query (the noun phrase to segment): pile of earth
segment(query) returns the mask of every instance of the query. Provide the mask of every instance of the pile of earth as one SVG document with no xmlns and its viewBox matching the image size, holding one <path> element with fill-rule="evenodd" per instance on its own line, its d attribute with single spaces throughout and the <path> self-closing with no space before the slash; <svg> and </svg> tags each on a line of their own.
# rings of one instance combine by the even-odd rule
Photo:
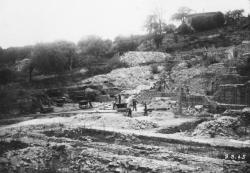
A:
<svg viewBox="0 0 250 173">
<path fill-rule="evenodd" d="M 165 62 L 165 60 L 171 57 L 169 54 L 161 52 L 144 52 L 134 51 L 130 51 L 128 52 L 127 52 L 122 56 L 120 58 L 122 62 L 124 62 L 130 66 L 137 66 L 142 64 L 157 63 Z"/>
<path fill-rule="evenodd" d="M 150 86 L 157 81 L 154 79 L 158 77 L 156 76 L 160 74 L 152 74 L 152 71 L 150 66 L 141 66 L 143 67 L 135 66 L 137 67 L 124 68 L 116 69 L 107 74 L 103 75 L 99 75 L 89 78 L 85 80 L 81 81 L 81 84 L 90 83 L 94 85 L 96 84 L 99 85 L 107 83 L 107 81 L 112 83 L 113 85 L 117 87 L 134 89 L 139 86 L 142 85 Z"/>
<path fill-rule="evenodd" d="M 132 121 L 129 123 L 130 128 L 133 129 L 137 130 L 144 129 L 150 129 L 159 127 L 160 126 L 156 123 L 151 121 L 143 120 L 138 120 L 136 119 Z"/>
<path fill-rule="evenodd" d="M 240 123 L 239 119 L 235 117 L 223 116 L 217 119 L 209 121 L 204 122 L 200 124 L 195 128 L 193 133 L 191 134 L 194 136 L 206 136 L 213 137 L 217 136 L 226 137 L 238 137 L 239 131 L 241 126 Z"/>
</svg>

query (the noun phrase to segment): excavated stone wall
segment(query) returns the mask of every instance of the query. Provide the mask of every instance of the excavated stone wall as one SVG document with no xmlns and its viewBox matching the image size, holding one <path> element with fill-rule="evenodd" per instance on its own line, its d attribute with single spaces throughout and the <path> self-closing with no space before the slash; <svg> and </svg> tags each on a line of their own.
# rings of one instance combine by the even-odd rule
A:
<svg viewBox="0 0 250 173">
<path fill-rule="evenodd" d="M 182 98 L 183 100 L 183 102 L 182 103 L 186 106 L 192 106 L 192 107 L 196 105 L 206 105 L 208 104 L 206 99 L 205 96 L 201 95 L 184 95 L 186 96 Z"/>
<path fill-rule="evenodd" d="M 246 82 L 248 83 L 242 84 L 232 84 L 220 85 L 220 89 L 218 99 L 217 97 L 217 101 L 222 102 L 220 103 L 233 104 L 250 105 L 250 81 Z"/>
</svg>

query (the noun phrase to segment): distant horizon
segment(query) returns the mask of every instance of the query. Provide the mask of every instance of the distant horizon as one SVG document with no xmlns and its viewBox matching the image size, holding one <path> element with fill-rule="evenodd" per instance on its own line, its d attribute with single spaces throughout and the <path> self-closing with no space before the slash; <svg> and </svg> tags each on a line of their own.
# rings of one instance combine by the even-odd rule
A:
<svg viewBox="0 0 250 173">
<path fill-rule="evenodd" d="M 160 9 L 165 20 L 168 24 L 172 23 L 176 24 L 176 22 L 170 20 L 171 15 L 175 13 L 179 7 L 184 6 L 191 8 L 194 13 L 209 12 L 220 11 L 224 13 L 229 10 L 240 9 L 245 9 L 245 15 L 250 14 L 250 4 L 249 0 L 239 0 L 230 2 L 226 0 L 177 0 L 173 1 L 169 0 L 72 0 L 18 0 L 0 0 L 0 26 L 1 30 L 0 35 L 0 47 L 4 48 L 30 46 L 40 43 L 55 42 L 53 41 L 63 40 L 73 42 L 76 44 L 80 39 L 89 35 L 95 35 L 105 39 L 115 40 L 113 39 L 118 36 L 143 35 L 147 33 L 143 27 L 147 16 L 153 13 L 156 9 Z"/>
</svg>

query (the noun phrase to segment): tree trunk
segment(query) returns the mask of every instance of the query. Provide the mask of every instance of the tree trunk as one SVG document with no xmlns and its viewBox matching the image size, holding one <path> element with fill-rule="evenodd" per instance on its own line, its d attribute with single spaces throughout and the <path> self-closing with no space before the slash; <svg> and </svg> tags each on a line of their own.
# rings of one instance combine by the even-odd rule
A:
<svg viewBox="0 0 250 173">
<path fill-rule="evenodd" d="M 30 67 L 29 70 L 29 82 L 33 81 L 32 80 L 32 73 L 34 68 L 32 67 Z"/>
<path fill-rule="evenodd" d="M 72 57 L 70 57 L 69 60 L 69 71 L 73 70 L 72 69 Z"/>
</svg>

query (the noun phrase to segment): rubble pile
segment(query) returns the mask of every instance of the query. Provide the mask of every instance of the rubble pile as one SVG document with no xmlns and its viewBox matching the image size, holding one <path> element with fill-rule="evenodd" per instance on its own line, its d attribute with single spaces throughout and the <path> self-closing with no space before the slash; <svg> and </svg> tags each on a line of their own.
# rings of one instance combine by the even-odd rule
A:
<svg viewBox="0 0 250 173">
<path fill-rule="evenodd" d="M 144 52 L 134 51 L 130 51 L 124 54 L 124 55 L 120 57 L 122 62 L 124 62 L 128 64 L 130 66 L 137 66 L 142 64 L 153 63 L 158 63 L 163 62 L 167 59 L 165 58 L 170 58 L 170 55 L 166 53 L 158 52 Z"/>
<path fill-rule="evenodd" d="M 6 153 L 6 158 L 8 161 L 8 163 L 12 165 L 12 168 L 11 169 L 13 172 L 22 169 L 27 171 L 27 169 L 30 170 L 34 169 L 36 170 L 40 169 L 41 170 L 47 168 L 50 161 L 51 161 L 53 152 L 49 152 L 46 148 L 40 147 L 28 147 L 20 150 L 10 151 Z M 56 154 L 59 156 L 59 153 L 55 152 L 53 153 Z"/>
<path fill-rule="evenodd" d="M 213 137 L 217 136 L 232 137 L 238 136 L 237 133 L 237 128 L 241 127 L 240 126 L 238 118 L 225 116 L 222 116 L 215 120 L 207 121 L 202 123 L 197 126 L 192 134 L 194 136 L 206 136 Z"/>
<path fill-rule="evenodd" d="M 137 66 L 138 67 L 134 67 L 126 68 L 116 69 L 105 75 L 98 75 L 88 79 L 82 81 L 83 84 L 89 82 L 91 82 L 91 84 L 105 84 L 106 81 L 110 81 L 115 86 L 123 88 L 130 88 L 134 89 L 140 85 L 145 85 L 150 86 L 152 82 L 154 82 L 155 81 L 149 78 L 153 75 L 152 74 L 150 66 L 145 66 L 141 67 Z"/>
<path fill-rule="evenodd" d="M 145 120 L 139 120 L 135 119 L 135 120 L 130 122 L 129 125 L 131 129 L 139 130 L 142 129 L 150 129 L 159 127 L 159 125 L 157 123 Z"/>
</svg>

